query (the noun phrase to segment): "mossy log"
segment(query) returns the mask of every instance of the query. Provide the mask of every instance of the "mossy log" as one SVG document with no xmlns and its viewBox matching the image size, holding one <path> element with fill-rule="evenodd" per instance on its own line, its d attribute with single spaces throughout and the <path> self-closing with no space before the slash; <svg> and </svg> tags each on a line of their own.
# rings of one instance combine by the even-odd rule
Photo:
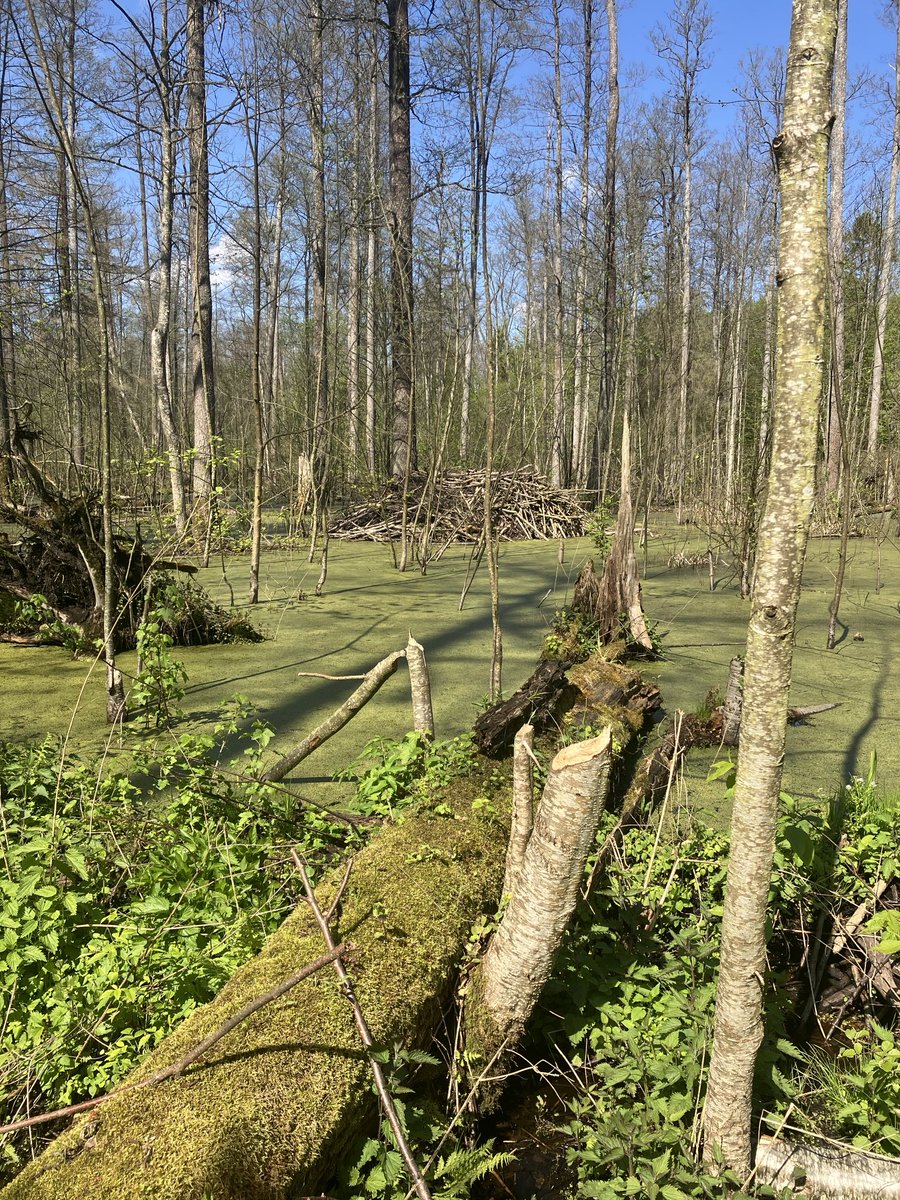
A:
<svg viewBox="0 0 900 1200">
<path fill-rule="evenodd" d="M 281 1200 L 316 1192 L 376 1112 L 370 1072 L 347 1002 L 331 972 L 321 972 L 245 1021 L 184 1075 L 160 1085 L 114 1097 L 76 1122 L 0 1194 L 3 1200 Z M 358 947 L 350 966 L 360 1003 L 378 1043 L 422 1046 L 431 1041 L 474 919 L 498 904 L 506 840 L 503 825 L 472 813 L 473 782 L 459 781 L 444 799 L 452 805 L 453 816 L 417 815 L 386 829 L 357 856 L 333 926 L 336 934 Z M 216 999 L 193 1014 L 130 1077 L 138 1079 L 178 1059 L 238 1009 L 323 953 L 322 935 L 305 905 L 301 905 L 272 937 L 263 952 L 237 972 Z M 342 873 L 338 870 L 317 889 L 321 903 L 328 905 Z"/>
<path fill-rule="evenodd" d="M 330 1177 L 356 1137 L 375 1121 L 375 1101 L 368 1064 L 346 999 L 331 973 L 322 971 L 247 1019 L 183 1074 L 158 1085 L 113 1096 L 74 1123 L 0 1193 L 0 1200 L 285 1200 L 314 1194 Z M 472 801 L 484 791 L 481 776 L 453 782 L 441 796 L 451 814 L 413 813 L 400 825 L 387 827 L 356 857 L 332 930 L 356 948 L 350 967 L 359 1001 L 378 1044 L 427 1045 L 436 1031 L 474 921 L 496 908 L 500 897 L 509 815 L 509 785 L 494 796 L 496 817 L 473 813 Z M 324 947 L 312 913 L 302 904 L 270 939 L 262 953 L 237 972 L 215 1000 L 190 1016 L 125 1082 L 142 1079 L 175 1062 L 242 1007 L 321 955 Z M 617 752 L 625 749 L 646 712 L 640 690 L 627 682 L 624 706 L 599 706 Z M 318 888 L 319 903 L 328 907 L 343 874 L 336 869 Z M 612 671 L 621 683 L 624 667 L 594 663 L 598 676 Z"/>
</svg>

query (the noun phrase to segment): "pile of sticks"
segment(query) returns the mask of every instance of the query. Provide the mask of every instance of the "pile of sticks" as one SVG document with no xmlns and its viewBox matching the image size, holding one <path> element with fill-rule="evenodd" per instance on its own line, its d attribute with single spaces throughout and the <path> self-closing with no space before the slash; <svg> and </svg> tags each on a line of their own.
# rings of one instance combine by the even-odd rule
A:
<svg viewBox="0 0 900 1200">
<path fill-rule="evenodd" d="M 404 480 L 390 479 L 378 494 L 353 507 L 347 515 L 330 526 L 330 536 L 341 539 L 387 542 L 401 539 L 405 519 L 406 530 L 425 532 L 432 543 L 477 543 L 482 534 L 484 511 L 484 470 L 446 471 L 436 476 L 416 474 L 410 478 L 404 500 Z M 504 540 L 556 539 L 582 536 L 587 513 L 575 494 L 553 486 L 530 467 L 511 471 L 503 471 L 492 474 L 492 513 L 495 536 Z"/>
</svg>

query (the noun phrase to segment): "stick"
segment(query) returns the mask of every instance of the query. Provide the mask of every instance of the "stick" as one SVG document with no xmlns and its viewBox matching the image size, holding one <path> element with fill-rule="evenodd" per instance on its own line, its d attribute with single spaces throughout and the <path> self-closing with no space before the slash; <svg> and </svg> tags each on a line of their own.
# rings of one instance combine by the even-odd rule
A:
<svg viewBox="0 0 900 1200">
<path fill-rule="evenodd" d="M 129 1092 L 158 1084 L 179 1075 L 243 1021 L 266 1005 L 279 998 L 292 988 L 331 962 L 339 962 L 340 955 L 354 948 L 349 942 L 335 946 L 332 942 L 327 953 L 293 974 L 262 996 L 252 1000 L 200 1042 L 179 1061 L 155 1072 L 144 1079 L 115 1089 L 105 1094 L 76 1104 L 0 1126 L 0 1134 L 13 1132 L 90 1110 L 107 1100 Z"/>
<path fill-rule="evenodd" d="M 399 650 L 382 660 L 365 675 L 361 684 L 341 706 L 298 745 L 284 756 L 262 775 L 262 782 L 277 782 L 325 741 L 341 729 L 375 694 L 396 669 L 398 662 L 405 657 L 405 650 Z"/>
<path fill-rule="evenodd" d="M 375 1043 L 353 989 L 353 985 L 338 952 L 333 958 L 334 966 L 353 1011 L 355 1021 L 372 1070 L 377 1090 L 397 1145 L 414 1185 L 416 1195 L 422 1200 L 431 1200 L 431 1193 L 418 1167 L 410 1149 L 380 1064 L 372 1057 Z M 306 896 L 330 952 L 336 949 L 327 919 L 318 904 L 303 862 L 296 850 L 292 848 L 291 855 L 301 878 Z"/>
</svg>

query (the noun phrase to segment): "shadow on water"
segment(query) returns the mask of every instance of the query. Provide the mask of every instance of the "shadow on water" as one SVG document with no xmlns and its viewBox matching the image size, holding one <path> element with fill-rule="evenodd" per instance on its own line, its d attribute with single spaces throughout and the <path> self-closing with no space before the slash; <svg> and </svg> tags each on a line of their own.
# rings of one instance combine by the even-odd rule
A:
<svg viewBox="0 0 900 1200">
<path fill-rule="evenodd" d="M 891 643 L 886 641 L 879 671 L 873 682 L 869 700 L 869 711 L 867 717 L 856 729 L 848 744 L 844 757 L 843 773 L 845 778 L 859 773 L 858 757 L 864 740 L 871 732 L 882 715 L 881 704 L 884 687 L 890 675 L 890 666 L 892 655 Z"/>
</svg>

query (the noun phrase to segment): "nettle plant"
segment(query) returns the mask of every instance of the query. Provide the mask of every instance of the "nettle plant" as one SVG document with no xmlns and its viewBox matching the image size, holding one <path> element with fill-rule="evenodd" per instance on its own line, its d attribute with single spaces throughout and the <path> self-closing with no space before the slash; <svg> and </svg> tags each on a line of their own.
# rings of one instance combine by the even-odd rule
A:
<svg viewBox="0 0 900 1200">
<path fill-rule="evenodd" d="M 271 730 L 251 719 L 245 703 L 237 702 L 209 734 L 187 734 L 137 754 L 135 777 L 149 781 L 142 789 L 122 773 L 98 774 L 92 765 L 62 754 L 57 744 L 3 746 L 0 759 L 0 1002 L 5 1019 L 0 1055 L 0 1121 L 78 1101 L 110 1089 L 190 1011 L 212 998 L 239 965 L 253 955 L 294 904 L 298 895 L 287 847 L 296 844 L 317 873 L 357 835 L 305 808 L 283 791 L 252 780 Z M 19 1145 L 8 1140 L 1 1151 L 8 1169 L 19 1164 Z M 226 744 L 236 748 L 237 758 L 224 759 Z"/>
</svg>

